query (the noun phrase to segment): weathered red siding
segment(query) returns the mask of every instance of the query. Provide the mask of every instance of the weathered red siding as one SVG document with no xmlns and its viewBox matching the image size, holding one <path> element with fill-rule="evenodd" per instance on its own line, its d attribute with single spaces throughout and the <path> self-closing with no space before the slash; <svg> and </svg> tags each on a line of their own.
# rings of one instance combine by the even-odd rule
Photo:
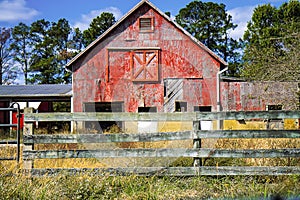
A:
<svg viewBox="0 0 300 200">
<path fill-rule="evenodd" d="M 183 84 L 183 94 L 178 100 L 187 102 L 188 106 L 188 111 L 193 111 L 193 107 L 198 105 L 207 106 L 211 106 L 216 110 L 216 75 L 220 68 L 220 62 L 203 49 L 181 30 L 175 26 L 154 9 L 147 4 L 143 4 L 139 9 L 129 15 L 126 20 L 121 23 L 114 29 L 100 42 L 91 49 L 73 65 L 73 104 L 74 112 L 82 112 L 84 102 L 109 102 L 118 101 L 124 102 L 124 112 L 137 112 L 138 107 L 157 107 L 158 112 L 164 112 L 164 80 L 172 78 L 175 79 L 184 79 Z M 138 47 L 139 50 L 151 50 L 159 52 L 158 60 L 159 64 L 158 73 L 158 80 L 149 82 L 145 81 L 139 81 L 137 82 L 132 80 L 132 53 Z M 139 31 L 139 17 L 154 17 L 154 31 L 145 33 Z M 156 73 L 151 70 L 154 75 Z"/>
<path fill-rule="evenodd" d="M 283 110 L 293 110 L 297 109 L 299 102 L 299 98 L 296 94 L 298 90 L 298 83 L 294 82 L 223 82 L 221 89 L 222 105 L 224 111 L 241 111 L 266 110 L 267 105 L 283 105 Z"/>
</svg>

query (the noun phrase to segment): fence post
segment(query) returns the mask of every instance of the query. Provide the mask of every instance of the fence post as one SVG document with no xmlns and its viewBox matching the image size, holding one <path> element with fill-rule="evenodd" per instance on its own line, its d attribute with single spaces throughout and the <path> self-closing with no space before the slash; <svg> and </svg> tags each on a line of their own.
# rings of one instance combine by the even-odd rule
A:
<svg viewBox="0 0 300 200">
<path fill-rule="evenodd" d="M 29 123 L 24 121 L 23 135 L 33 135 L 34 133 L 34 123 L 30 122 Z M 24 160 L 23 164 L 23 168 L 29 171 L 34 167 L 34 163 L 33 160 Z M 23 148 L 23 152 L 25 150 L 27 151 L 34 150 L 34 144 L 24 144 Z M 34 109 L 31 107 L 27 108 L 24 108 L 24 115 L 26 115 L 28 113 L 33 113 Z"/>
<path fill-rule="evenodd" d="M 194 134 L 193 144 L 193 148 L 198 149 L 202 148 L 201 147 L 201 139 L 199 139 L 195 138 L 196 134 Z M 199 129 L 200 131 L 200 121 L 194 121 L 193 124 L 193 132 L 196 133 Z M 193 165 L 194 167 L 198 167 L 202 166 L 202 161 L 201 163 L 202 159 L 200 158 L 194 158 L 194 162 Z"/>
</svg>

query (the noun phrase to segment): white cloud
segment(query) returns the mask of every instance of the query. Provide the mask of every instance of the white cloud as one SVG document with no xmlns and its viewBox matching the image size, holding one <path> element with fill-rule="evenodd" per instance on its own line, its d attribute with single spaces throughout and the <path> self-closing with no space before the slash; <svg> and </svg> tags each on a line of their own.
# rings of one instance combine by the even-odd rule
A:
<svg viewBox="0 0 300 200">
<path fill-rule="evenodd" d="M 89 26 L 92 20 L 101 14 L 101 13 L 106 12 L 112 13 L 115 17 L 117 21 L 119 19 L 121 18 L 123 14 L 122 14 L 121 10 L 115 7 L 111 7 L 107 8 L 98 10 L 93 10 L 88 14 L 84 14 L 81 16 L 81 20 L 75 23 L 74 27 L 76 27 L 80 29 L 81 31 L 86 30 Z"/>
<path fill-rule="evenodd" d="M 231 32 L 230 35 L 232 38 L 237 39 L 242 38 L 242 37 L 244 33 L 247 29 L 247 24 L 251 19 L 254 9 L 257 6 L 248 6 L 246 7 L 239 7 L 229 10 L 228 12 L 232 17 L 232 19 L 233 23 L 238 25 L 236 29 Z"/>
<path fill-rule="evenodd" d="M 0 21 L 8 22 L 25 20 L 29 20 L 33 17 L 39 14 L 38 11 L 35 10 L 31 8 L 26 7 L 26 4 L 25 0 L 5 0 L 1 2 L 0 3 Z"/>
</svg>

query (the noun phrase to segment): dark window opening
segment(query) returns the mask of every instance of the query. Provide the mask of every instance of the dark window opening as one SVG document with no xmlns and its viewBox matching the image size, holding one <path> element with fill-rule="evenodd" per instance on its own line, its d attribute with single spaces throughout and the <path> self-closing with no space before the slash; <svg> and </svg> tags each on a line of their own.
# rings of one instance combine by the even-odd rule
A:
<svg viewBox="0 0 300 200">
<path fill-rule="evenodd" d="M 280 105 L 267 105 L 267 110 L 282 110 L 282 107 L 284 106 Z"/>
<path fill-rule="evenodd" d="M 150 17 L 148 18 L 140 18 L 139 21 L 139 27 L 140 31 L 145 32 L 152 32 L 154 29 L 154 18 Z"/>
<path fill-rule="evenodd" d="M 157 108 L 155 107 L 138 107 L 138 112 L 141 113 L 145 113 L 154 112 L 152 113 L 157 112 Z"/>
<path fill-rule="evenodd" d="M 164 97 L 166 97 L 167 89 L 166 85 L 164 85 Z"/>
<path fill-rule="evenodd" d="M 271 118 L 273 119 L 268 119 L 267 121 L 266 128 L 270 130 L 271 129 L 283 129 L 284 127 L 284 121 L 282 119 L 278 118 Z M 279 104 L 277 105 L 267 105 L 267 106 L 266 110 L 269 111 L 282 110 L 283 106 Z"/>
<path fill-rule="evenodd" d="M 211 112 L 212 111 L 212 107 L 210 106 L 194 106 L 194 112 Z"/>
<path fill-rule="evenodd" d="M 187 102 L 181 102 L 177 101 L 179 102 L 175 102 L 175 111 L 178 112 L 186 112 L 187 110 Z"/>
<path fill-rule="evenodd" d="M 84 108 L 84 112 L 105 112 L 112 113 L 119 112 L 123 112 L 123 102 L 96 102 L 94 103 L 85 103 Z M 123 126 L 123 123 L 120 121 L 93 121 L 89 122 L 85 122 L 85 128 L 91 130 L 98 130 L 103 131 L 108 130 L 113 127 L 116 126 L 120 128 L 120 130 Z"/>
</svg>

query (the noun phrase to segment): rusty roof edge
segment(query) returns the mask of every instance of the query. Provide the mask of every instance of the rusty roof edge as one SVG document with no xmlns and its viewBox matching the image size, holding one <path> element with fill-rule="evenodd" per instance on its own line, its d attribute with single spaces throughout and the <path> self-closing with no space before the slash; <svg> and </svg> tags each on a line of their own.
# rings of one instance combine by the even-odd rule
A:
<svg viewBox="0 0 300 200">
<path fill-rule="evenodd" d="M 182 27 L 168 16 L 152 3 L 148 0 L 142 0 L 137 4 L 122 17 L 113 25 L 95 40 L 90 44 L 82 51 L 78 54 L 66 64 L 66 68 L 70 67 L 74 62 L 96 44 L 103 38 L 111 31 L 121 23 L 130 15 L 142 5 L 146 3 L 155 10 L 159 13 L 166 19 L 185 34 L 190 37 L 190 39 L 203 49 L 224 65 L 226 66 L 229 64 L 222 59 L 222 58 L 217 55 L 211 50 Z"/>
</svg>

